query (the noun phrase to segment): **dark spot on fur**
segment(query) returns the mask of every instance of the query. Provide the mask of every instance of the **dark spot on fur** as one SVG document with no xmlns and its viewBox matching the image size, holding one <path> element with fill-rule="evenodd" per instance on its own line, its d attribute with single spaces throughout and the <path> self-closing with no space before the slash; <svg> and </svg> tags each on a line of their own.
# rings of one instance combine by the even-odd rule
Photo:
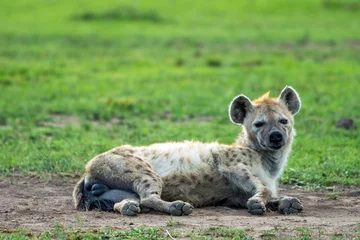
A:
<svg viewBox="0 0 360 240">
<path fill-rule="evenodd" d="M 231 163 L 227 162 L 224 164 L 228 167 L 231 165 L 229 164 Z"/>
<path fill-rule="evenodd" d="M 208 180 L 210 176 L 207 174 L 204 175 L 204 180 L 208 181 Z"/>
<path fill-rule="evenodd" d="M 144 184 L 148 183 L 148 182 L 147 178 L 146 180 L 143 180 L 142 183 Z"/>
<path fill-rule="evenodd" d="M 229 157 L 229 153 L 227 152 L 225 152 L 225 157 L 228 158 Z"/>
<path fill-rule="evenodd" d="M 237 159 L 237 162 L 241 162 L 241 159 Z"/>
<path fill-rule="evenodd" d="M 150 184 L 149 183 L 144 186 L 146 189 L 150 188 Z"/>
<path fill-rule="evenodd" d="M 142 165 L 138 164 L 138 166 L 137 164 L 135 168 L 138 170 L 140 170 L 142 167 Z"/>
<path fill-rule="evenodd" d="M 211 182 L 215 181 L 214 180 L 214 178 L 213 177 L 209 177 L 208 181 Z"/>
<path fill-rule="evenodd" d="M 154 192 L 150 192 L 150 194 L 154 194 L 158 195 L 159 193 L 156 191 L 152 191 Z"/>
<path fill-rule="evenodd" d="M 244 175 L 244 180 L 247 181 L 250 179 L 249 175 L 247 174 Z"/>
<path fill-rule="evenodd" d="M 144 173 L 146 175 L 150 177 L 154 176 L 150 173 L 146 173 L 148 172 Z"/>
<path fill-rule="evenodd" d="M 235 154 L 231 156 L 233 157 L 231 158 L 236 159 L 238 155 L 236 154 Z"/>
<path fill-rule="evenodd" d="M 180 181 L 180 183 L 185 184 L 187 183 L 187 179 L 185 178 L 181 178 Z"/>
<path fill-rule="evenodd" d="M 242 172 L 244 180 L 246 181 L 250 179 L 249 173 L 244 169 L 242 169 Z"/>
<path fill-rule="evenodd" d="M 242 152 L 243 157 L 244 156 L 247 156 L 245 152 Z"/>
<path fill-rule="evenodd" d="M 190 176 L 191 180 L 195 182 L 197 179 L 196 175 L 195 174 L 191 174 Z"/>
<path fill-rule="evenodd" d="M 130 170 L 126 170 L 125 169 L 124 174 L 130 173 L 129 174 L 133 173 L 134 172 Z"/>
<path fill-rule="evenodd" d="M 154 177 L 152 177 L 152 179 L 154 182 L 158 182 L 160 180 L 158 178 Z"/>
<path fill-rule="evenodd" d="M 139 158 L 140 157 L 135 157 L 135 159 L 141 162 L 143 162 L 143 159 Z"/>
<path fill-rule="evenodd" d="M 249 165 L 245 162 L 243 162 L 244 165 Z"/>
<path fill-rule="evenodd" d="M 134 180 L 134 182 L 140 182 L 141 181 L 141 177 L 136 177 Z"/>
<path fill-rule="evenodd" d="M 230 158 L 229 161 L 231 162 L 235 160 L 234 158 Z"/>
</svg>

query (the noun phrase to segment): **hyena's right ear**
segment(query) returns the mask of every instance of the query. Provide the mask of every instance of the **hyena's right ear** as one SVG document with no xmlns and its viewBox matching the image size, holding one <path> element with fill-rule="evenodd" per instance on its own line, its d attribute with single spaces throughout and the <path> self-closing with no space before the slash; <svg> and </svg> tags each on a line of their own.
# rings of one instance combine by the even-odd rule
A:
<svg viewBox="0 0 360 240">
<path fill-rule="evenodd" d="M 231 121 L 236 124 L 243 124 L 245 117 L 246 119 L 247 114 L 253 110 L 254 106 L 249 98 L 244 95 L 240 95 L 236 97 L 235 97 L 230 104 L 229 109 L 229 116 Z"/>
<path fill-rule="evenodd" d="M 292 87 L 288 86 L 286 86 L 282 91 L 278 99 L 284 103 L 292 114 L 294 115 L 298 113 L 301 107 L 301 101 L 299 96 L 297 92 Z"/>
</svg>

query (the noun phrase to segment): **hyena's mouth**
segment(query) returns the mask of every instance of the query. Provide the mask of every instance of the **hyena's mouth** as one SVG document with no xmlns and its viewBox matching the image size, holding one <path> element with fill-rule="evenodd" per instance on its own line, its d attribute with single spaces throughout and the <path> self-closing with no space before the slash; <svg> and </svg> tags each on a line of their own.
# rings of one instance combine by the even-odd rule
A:
<svg viewBox="0 0 360 240">
<path fill-rule="evenodd" d="M 280 144 L 276 143 L 278 144 L 270 144 L 269 148 L 273 150 L 277 150 L 281 149 L 284 145 L 285 144 Z"/>
</svg>

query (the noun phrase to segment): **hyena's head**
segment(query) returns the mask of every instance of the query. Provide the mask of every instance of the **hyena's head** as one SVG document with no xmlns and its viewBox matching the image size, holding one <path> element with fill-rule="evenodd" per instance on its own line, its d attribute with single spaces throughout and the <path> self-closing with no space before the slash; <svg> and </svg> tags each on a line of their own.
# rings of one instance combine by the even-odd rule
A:
<svg viewBox="0 0 360 240">
<path fill-rule="evenodd" d="M 257 99 L 252 102 L 249 98 L 243 95 L 240 95 L 234 98 L 229 107 L 229 113 L 231 121 L 236 124 L 242 124 L 246 135 L 246 140 L 253 146 L 262 150 L 278 150 L 291 143 L 294 133 L 293 127 L 294 123 L 294 119 L 293 117 L 300 109 L 301 104 L 299 96 L 293 88 L 289 87 L 285 87 L 278 98 L 270 98 L 268 93 Z"/>
</svg>

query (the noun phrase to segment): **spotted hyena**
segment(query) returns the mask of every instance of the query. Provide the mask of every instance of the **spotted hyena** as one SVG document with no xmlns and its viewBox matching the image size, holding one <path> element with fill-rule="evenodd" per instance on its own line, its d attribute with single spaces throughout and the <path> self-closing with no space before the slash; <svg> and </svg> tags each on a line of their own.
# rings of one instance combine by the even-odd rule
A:
<svg viewBox="0 0 360 240">
<path fill-rule="evenodd" d="M 280 176 L 287 161 L 295 133 L 293 116 L 300 110 L 300 99 L 296 91 L 290 87 L 285 87 L 278 98 L 270 98 L 268 93 L 252 102 L 248 97 L 241 95 L 234 98 L 229 107 L 229 115 L 232 122 L 243 126 L 242 132 L 234 144 L 226 145 L 215 142 L 211 143 L 205 143 L 189 141 L 181 142 L 173 142 L 136 147 L 125 145 L 113 149 L 97 156 L 87 163 L 85 173 L 74 189 L 73 196 L 76 208 L 86 210 L 96 209 L 117 211 L 125 215 L 133 216 L 140 212 L 151 209 L 173 215 L 189 215 L 195 207 L 214 205 L 222 205 L 247 208 L 250 213 L 261 215 L 268 209 L 285 213 L 299 213 L 302 209 L 301 202 L 295 197 L 277 197 L 277 180 Z"/>
</svg>

